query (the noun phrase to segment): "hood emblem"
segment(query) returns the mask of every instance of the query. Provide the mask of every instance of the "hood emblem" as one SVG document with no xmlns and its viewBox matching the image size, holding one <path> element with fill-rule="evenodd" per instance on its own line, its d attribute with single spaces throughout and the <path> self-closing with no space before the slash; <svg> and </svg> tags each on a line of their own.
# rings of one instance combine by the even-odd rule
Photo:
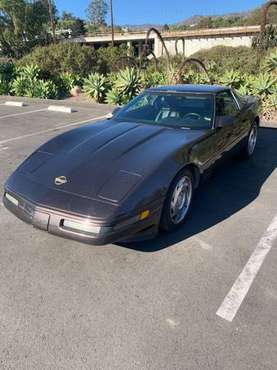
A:
<svg viewBox="0 0 277 370">
<path fill-rule="evenodd" d="M 58 176 L 60 177 L 56 177 L 55 180 L 55 185 L 59 186 L 67 183 L 68 181 L 66 177 L 64 176 Z"/>
</svg>

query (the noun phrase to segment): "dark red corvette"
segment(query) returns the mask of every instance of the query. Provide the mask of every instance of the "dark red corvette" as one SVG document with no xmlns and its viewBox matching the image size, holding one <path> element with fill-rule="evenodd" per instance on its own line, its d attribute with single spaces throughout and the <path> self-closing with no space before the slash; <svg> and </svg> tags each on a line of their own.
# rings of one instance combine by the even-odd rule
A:
<svg viewBox="0 0 277 370">
<path fill-rule="evenodd" d="M 3 200 L 6 207 L 18 217 L 34 226 L 54 234 L 94 244 L 104 244 L 117 241 L 138 239 L 155 235 L 160 229 L 170 230 L 182 224 L 190 209 L 194 191 L 198 186 L 201 175 L 220 158 L 234 147 L 238 147 L 246 158 L 252 155 L 256 145 L 259 123 L 257 98 L 249 97 L 241 97 L 229 88 L 217 86 L 199 85 L 178 85 L 148 89 L 124 107 L 115 111 L 112 118 L 96 123 L 86 125 L 58 136 L 42 146 L 21 164 L 6 182 Z"/>
</svg>

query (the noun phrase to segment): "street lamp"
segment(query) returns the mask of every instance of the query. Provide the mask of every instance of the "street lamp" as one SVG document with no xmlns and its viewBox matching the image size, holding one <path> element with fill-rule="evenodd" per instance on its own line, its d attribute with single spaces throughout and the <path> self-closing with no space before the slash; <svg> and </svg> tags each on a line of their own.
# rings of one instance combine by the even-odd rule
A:
<svg viewBox="0 0 277 370">
<path fill-rule="evenodd" d="M 110 0 L 110 10 L 111 20 L 111 24 L 112 40 L 112 45 L 114 48 L 114 29 L 113 14 L 113 0 Z"/>
</svg>

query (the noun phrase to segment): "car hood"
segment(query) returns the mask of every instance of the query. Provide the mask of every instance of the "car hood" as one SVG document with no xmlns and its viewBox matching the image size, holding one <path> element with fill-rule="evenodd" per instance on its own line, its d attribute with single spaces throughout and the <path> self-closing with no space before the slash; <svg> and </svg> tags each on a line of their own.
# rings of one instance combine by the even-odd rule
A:
<svg viewBox="0 0 277 370">
<path fill-rule="evenodd" d="M 186 143 L 190 143 L 203 135 L 204 131 L 178 130 L 158 126 L 125 122 L 116 122 L 112 120 L 107 120 L 81 127 L 58 136 L 42 146 L 27 159 L 17 170 L 33 181 L 46 187 L 84 197 L 118 203 L 163 160 L 169 156 L 174 154 L 178 148 L 183 147 Z M 61 178 L 67 182 L 59 185 L 55 179 Z"/>
</svg>

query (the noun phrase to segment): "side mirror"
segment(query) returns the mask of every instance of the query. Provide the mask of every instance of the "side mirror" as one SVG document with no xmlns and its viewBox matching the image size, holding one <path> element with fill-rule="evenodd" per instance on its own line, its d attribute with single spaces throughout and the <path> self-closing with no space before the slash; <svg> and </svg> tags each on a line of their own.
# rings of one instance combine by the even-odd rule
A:
<svg viewBox="0 0 277 370">
<path fill-rule="evenodd" d="M 121 107 L 117 106 L 119 107 L 114 108 L 114 110 L 106 115 L 106 118 L 109 119 L 110 119 L 117 113 L 121 110 Z"/>
<path fill-rule="evenodd" d="M 217 128 L 221 128 L 229 126 L 232 126 L 235 122 L 235 117 L 231 116 L 220 116 L 216 117 L 216 126 Z"/>
</svg>

